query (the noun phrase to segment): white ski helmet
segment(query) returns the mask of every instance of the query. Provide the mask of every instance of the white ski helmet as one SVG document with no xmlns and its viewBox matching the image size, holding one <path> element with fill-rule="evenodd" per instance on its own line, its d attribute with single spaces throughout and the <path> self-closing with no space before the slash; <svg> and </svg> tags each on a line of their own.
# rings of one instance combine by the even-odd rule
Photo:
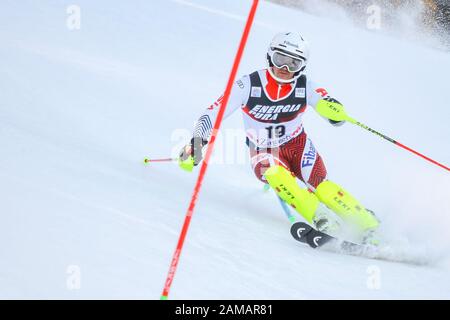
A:
<svg viewBox="0 0 450 320">
<path fill-rule="evenodd" d="M 309 57 L 309 46 L 305 39 L 298 33 L 292 32 L 285 32 L 275 35 L 270 44 L 267 54 L 268 70 L 272 77 L 279 82 L 284 83 L 289 83 L 295 81 L 305 70 Z M 286 80 L 281 79 L 275 76 L 272 70 L 272 67 L 279 67 L 277 68 L 287 67 L 290 72 L 294 72 L 294 75 L 292 79 Z"/>
</svg>

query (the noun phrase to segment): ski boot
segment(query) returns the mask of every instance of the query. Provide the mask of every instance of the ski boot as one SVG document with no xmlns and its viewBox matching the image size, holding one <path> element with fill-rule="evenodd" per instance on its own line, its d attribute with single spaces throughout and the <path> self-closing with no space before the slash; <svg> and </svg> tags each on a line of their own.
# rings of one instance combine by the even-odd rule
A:
<svg viewBox="0 0 450 320">
<path fill-rule="evenodd" d="M 323 203 L 339 216 L 350 228 L 354 227 L 357 230 L 367 232 L 366 238 L 368 239 L 374 234 L 368 231 L 373 230 L 378 229 L 379 222 L 372 211 L 368 210 L 357 201 L 351 194 L 335 183 L 331 181 L 325 181 L 320 183 L 316 189 L 316 194 L 319 199 Z"/>
<path fill-rule="evenodd" d="M 332 211 L 328 208 L 322 203 L 318 203 L 320 204 L 316 210 L 315 215 L 313 219 L 313 224 L 316 230 L 323 232 L 332 236 L 338 237 L 340 233 L 341 229 L 341 223 Z"/>
<path fill-rule="evenodd" d="M 380 245 L 380 241 L 379 230 L 377 226 L 376 228 L 374 228 L 368 229 L 362 232 L 361 239 L 361 243 L 365 245 L 372 246 L 376 247 Z M 366 208 L 366 211 L 374 217 L 378 223 L 378 224 L 382 223 L 372 210 Z"/>
</svg>

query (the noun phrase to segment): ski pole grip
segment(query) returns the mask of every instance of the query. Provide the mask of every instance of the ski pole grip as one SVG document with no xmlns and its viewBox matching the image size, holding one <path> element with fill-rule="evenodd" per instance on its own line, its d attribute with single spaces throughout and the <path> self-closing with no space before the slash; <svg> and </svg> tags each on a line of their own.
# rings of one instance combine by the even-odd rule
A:
<svg viewBox="0 0 450 320">
<path fill-rule="evenodd" d="M 350 117 L 346 114 L 344 107 L 340 103 L 331 101 L 324 99 L 318 102 L 316 106 L 316 111 L 322 116 L 326 118 L 331 120 L 340 122 L 341 121 L 349 121 Z"/>
</svg>

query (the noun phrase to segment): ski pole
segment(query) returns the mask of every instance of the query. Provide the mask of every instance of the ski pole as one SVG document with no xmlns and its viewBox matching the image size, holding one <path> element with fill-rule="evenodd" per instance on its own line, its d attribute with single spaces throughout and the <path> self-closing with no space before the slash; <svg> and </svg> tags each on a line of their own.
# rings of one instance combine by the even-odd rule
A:
<svg viewBox="0 0 450 320">
<path fill-rule="evenodd" d="M 148 164 L 154 162 L 171 162 L 178 161 L 178 159 L 174 158 L 158 159 L 153 159 L 145 158 L 144 161 L 145 164 Z"/>
<path fill-rule="evenodd" d="M 153 159 L 145 158 L 144 160 L 144 164 L 147 164 L 155 162 L 173 162 L 178 161 L 179 167 L 188 172 L 192 172 L 194 167 L 194 158 L 191 156 L 186 159 L 187 160 L 182 160 L 179 158 L 173 158 L 157 159 Z"/>
<path fill-rule="evenodd" d="M 285 202 L 284 200 L 283 200 L 275 193 L 285 214 L 289 220 L 292 224 L 296 222 L 296 220 L 294 216 L 291 212 L 288 206 Z M 269 192 L 271 188 L 269 184 L 265 184 L 263 190 L 265 192 Z"/>
<path fill-rule="evenodd" d="M 323 100 L 318 103 L 317 108 L 317 112 L 323 116 L 334 121 L 347 121 L 364 129 L 394 144 L 440 167 L 450 172 L 450 168 L 428 157 L 385 135 L 377 131 L 358 121 L 347 115 L 342 105 L 324 100 Z"/>
<path fill-rule="evenodd" d="M 438 166 L 439 166 L 448 171 L 450 171 L 450 168 L 426 156 L 419 152 L 414 150 L 403 144 L 383 134 L 378 132 L 364 124 L 351 118 L 350 117 L 348 121 L 372 133 L 377 135 L 390 142 L 424 159 Z"/>
<path fill-rule="evenodd" d="M 293 224 L 297 221 L 296 220 L 294 216 L 295 215 L 292 215 L 290 210 L 287 204 L 277 195 L 277 197 L 279 201 L 284 212 L 291 223 Z"/>
</svg>

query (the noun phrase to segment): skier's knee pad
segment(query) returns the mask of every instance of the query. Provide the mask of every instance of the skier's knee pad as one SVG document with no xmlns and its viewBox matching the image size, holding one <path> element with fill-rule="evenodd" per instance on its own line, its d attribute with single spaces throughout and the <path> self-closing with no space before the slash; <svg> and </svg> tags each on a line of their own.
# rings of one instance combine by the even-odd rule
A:
<svg viewBox="0 0 450 320">
<path fill-rule="evenodd" d="M 308 222 L 312 223 L 316 211 L 319 204 L 319 199 L 312 193 L 302 188 L 298 185 L 295 177 L 284 167 L 280 165 L 275 165 L 266 170 L 264 176 L 269 184 L 276 192 L 280 198 L 290 205 L 305 218 Z"/>
<path fill-rule="evenodd" d="M 315 192 L 320 201 L 326 205 L 343 219 L 356 224 L 364 230 L 377 228 L 379 224 L 378 220 L 361 205 L 358 200 L 340 186 L 332 181 L 326 180 L 319 184 Z"/>
</svg>

